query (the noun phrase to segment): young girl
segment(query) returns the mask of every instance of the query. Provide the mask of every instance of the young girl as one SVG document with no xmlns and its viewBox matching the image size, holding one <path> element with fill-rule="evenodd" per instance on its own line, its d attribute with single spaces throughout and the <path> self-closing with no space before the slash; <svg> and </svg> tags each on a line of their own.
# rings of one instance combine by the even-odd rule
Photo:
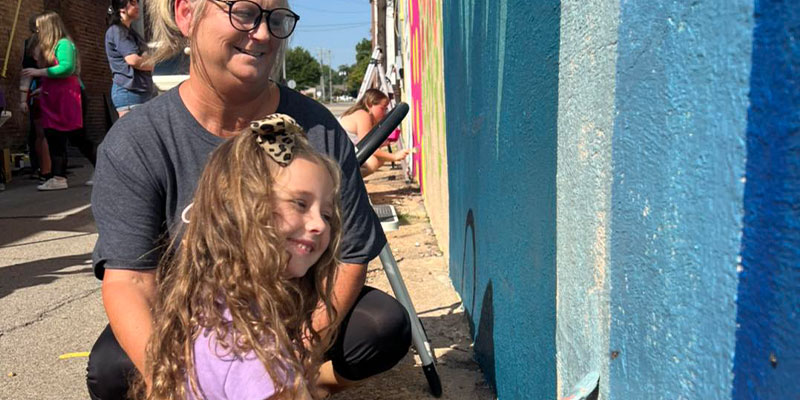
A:
<svg viewBox="0 0 800 400">
<path fill-rule="evenodd" d="M 332 336 L 332 331 L 316 331 L 311 325 L 312 311 L 323 304 L 331 321 L 336 317 L 331 301 L 341 223 L 339 207 L 339 166 L 330 159 L 313 151 L 300 127 L 285 114 L 273 114 L 265 119 L 253 122 L 249 130 L 225 142 L 213 152 L 196 188 L 194 202 L 183 211 L 185 231 L 178 247 L 159 269 L 160 295 L 154 313 L 154 329 L 148 346 L 146 379 L 151 398 L 266 399 L 306 399 L 312 396 L 317 368 Z M 142 385 L 140 381 L 136 389 L 141 394 Z"/>
<path fill-rule="evenodd" d="M 68 140 L 78 147 L 84 156 L 88 158 L 93 166 L 95 162 L 95 147 L 86 137 L 83 128 L 81 85 L 78 77 L 80 64 L 77 49 L 58 14 L 54 12 L 47 12 L 35 18 L 41 60 L 47 68 L 25 68 L 22 73 L 23 77 L 41 78 L 41 86 L 38 90 L 39 94 L 42 126 L 49 148 L 53 177 L 36 188 L 40 190 L 58 190 L 67 189 L 66 171 L 67 165 L 67 144 Z"/>
</svg>

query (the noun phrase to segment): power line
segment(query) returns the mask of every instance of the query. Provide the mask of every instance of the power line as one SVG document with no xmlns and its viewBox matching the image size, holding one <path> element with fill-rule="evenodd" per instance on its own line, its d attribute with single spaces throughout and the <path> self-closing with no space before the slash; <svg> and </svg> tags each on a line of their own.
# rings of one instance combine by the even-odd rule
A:
<svg viewBox="0 0 800 400">
<path fill-rule="evenodd" d="M 364 25 L 371 24 L 371 21 L 368 21 L 364 22 L 348 22 L 344 23 L 328 24 L 306 25 L 298 25 L 298 27 L 309 28 L 333 27 L 339 26 L 350 25 Z"/>
<path fill-rule="evenodd" d="M 336 28 L 332 28 L 312 29 L 296 29 L 295 32 L 307 33 L 322 32 L 340 31 L 343 30 L 359 28 L 364 28 L 364 25 L 359 25 L 355 26 L 341 27 Z"/>
<path fill-rule="evenodd" d="M 365 14 L 365 12 L 359 11 L 336 11 L 320 9 L 312 7 L 302 6 L 295 6 L 294 8 L 298 10 L 306 10 L 311 11 L 322 12 L 328 14 L 345 14 L 352 15 L 361 14 L 361 15 Z"/>
</svg>

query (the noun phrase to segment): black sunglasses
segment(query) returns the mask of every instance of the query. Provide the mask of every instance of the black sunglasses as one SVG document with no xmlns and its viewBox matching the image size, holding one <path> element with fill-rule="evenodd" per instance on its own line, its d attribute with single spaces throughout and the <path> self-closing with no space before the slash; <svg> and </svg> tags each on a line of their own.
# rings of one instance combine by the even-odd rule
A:
<svg viewBox="0 0 800 400">
<path fill-rule="evenodd" d="M 261 22 L 265 14 L 268 30 L 273 37 L 280 39 L 284 39 L 289 37 L 295 29 L 297 22 L 300 18 L 297 14 L 286 8 L 275 8 L 270 10 L 264 9 L 258 4 L 254 2 L 246 0 L 227 1 L 223 0 L 212 0 L 217 2 L 226 4 L 228 7 L 228 13 L 231 25 L 236 29 L 243 32 L 250 32 L 257 29 Z"/>
</svg>

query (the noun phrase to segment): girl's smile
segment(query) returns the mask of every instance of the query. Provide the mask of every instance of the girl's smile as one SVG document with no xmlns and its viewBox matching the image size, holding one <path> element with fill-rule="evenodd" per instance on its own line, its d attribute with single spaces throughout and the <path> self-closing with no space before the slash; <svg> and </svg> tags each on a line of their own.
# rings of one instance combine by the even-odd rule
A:
<svg viewBox="0 0 800 400">
<path fill-rule="evenodd" d="M 331 230 L 329 220 L 333 212 L 333 196 L 334 190 L 333 181 L 324 167 L 302 157 L 295 159 L 275 176 L 275 187 L 277 203 L 276 209 L 279 231 L 285 238 L 285 248 L 290 256 L 286 272 L 290 277 L 303 277 L 308 269 L 316 263 L 330 244 Z"/>
</svg>

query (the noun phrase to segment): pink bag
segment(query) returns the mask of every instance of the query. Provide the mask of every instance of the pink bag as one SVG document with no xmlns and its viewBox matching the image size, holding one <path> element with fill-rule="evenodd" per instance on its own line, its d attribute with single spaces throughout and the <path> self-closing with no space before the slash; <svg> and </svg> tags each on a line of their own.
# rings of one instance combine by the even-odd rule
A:
<svg viewBox="0 0 800 400">
<path fill-rule="evenodd" d="M 395 142 L 399 139 L 401 132 L 399 128 L 397 128 L 388 136 L 387 141 L 390 142 Z"/>
</svg>

